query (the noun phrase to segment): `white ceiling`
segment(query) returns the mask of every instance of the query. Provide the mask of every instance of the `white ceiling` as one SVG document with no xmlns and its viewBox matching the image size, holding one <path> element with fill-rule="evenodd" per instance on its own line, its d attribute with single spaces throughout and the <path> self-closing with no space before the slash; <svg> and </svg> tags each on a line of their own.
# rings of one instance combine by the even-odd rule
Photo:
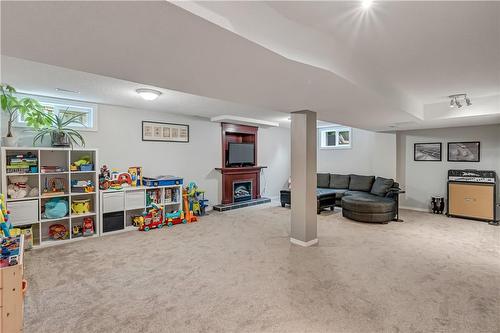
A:
<svg viewBox="0 0 500 333">
<path fill-rule="evenodd" d="M 359 11 L 359 3 L 355 1 L 326 2 L 268 2 L 272 7 L 285 17 L 332 36 L 353 52 L 361 54 L 382 69 L 385 76 L 406 92 L 425 104 L 434 103 L 453 93 L 466 92 L 475 97 L 489 96 L 500 93 L 500 2 L 490 1 L 407 1 L 375 2 L 369 11 Z"/>
<path fill-rule="evenodd" d="M 209 98 L 113 78 L 25 60 L 6 56 L 1 57 L 1 80 L 19 88 L 19 92 L 37 95 L 55 97 L 76 100 L 89 101 L 97 103 L 117 105 L 139 109 L 203 117 L 208 119 L 223 114 L 231 114 L 239 116 L 246 116 L 250 114 L 262 120 L 276 122 L 285 127 L 289 127 L 288 114 L 231 102 Z M 145 101 L 134 91 L 139 88 L 149 88 L 161 91 L 162 95 L 155 101 Z M 78 92 L 79 93 L 71 93 L 55 90 L 61 88 Z"/>
<path fill-rule="evenodd" d="M 128 1 L 94 2 L 23 2 L 1 2 L 2 80 L 14 84 L 22 90 L 57 95 L 53 92 L 56 87 L 82 91 L 78 99 L 208 117 L 225 114 L 278 121 L 285 125 L 288 112 L 305 109 L 317 110 L 319 119 L 374 130 L 383 130 L 487 124 L 500 121 L 500 2 L 376 2 L 370 12 L 361 12 L 358 2 L 224 2 L 180 3 Z M 450 113 L 446 95 L 462 92 L 469 93 L 474 106 Z M 145 103 L 132 92 L 143 85 L 160 88 L 165 94 L 155 103 Z"/>
</svg>

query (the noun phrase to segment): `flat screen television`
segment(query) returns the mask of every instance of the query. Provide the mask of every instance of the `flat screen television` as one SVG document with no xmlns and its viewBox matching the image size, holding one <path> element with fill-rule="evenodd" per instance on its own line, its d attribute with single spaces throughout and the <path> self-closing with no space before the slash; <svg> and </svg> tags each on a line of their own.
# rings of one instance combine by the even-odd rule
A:
<svg viewBox="0 0 500 333">
<path fill-rule="evenodd" d="M 254 143 L 229 143 L 228 152 L 228 165 L 255 165 L 254 157 L 254 153 L 255 149 Z"/>
</svg>

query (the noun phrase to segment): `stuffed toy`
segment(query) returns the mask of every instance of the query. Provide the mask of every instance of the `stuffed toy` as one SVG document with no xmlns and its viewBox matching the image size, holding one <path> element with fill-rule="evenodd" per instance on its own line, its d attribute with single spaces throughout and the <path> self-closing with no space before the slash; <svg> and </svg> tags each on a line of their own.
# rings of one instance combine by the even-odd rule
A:
<svg viewBox="0 0 500 333">
<path fill-rule="evenodd" d="M 9 179 L 9 183 L 10 183 L 7 187 L 7 194 L 9 198 L 18 199 L 26 197 L 30 192 L 31 191 L 31 187 L 26 183 L 28 180 L 28 176 L 10 176 Z"/>
<path fill-rule="evenodd" d="M 31 188 L 29 184 L 27 184 L 28 176 L 24 176 L 9 176 L 8 178 L 10 183 L 7 188 L 7 193 L 9 197 L 15 199 L 27 197 L 27 196 L 32 197 L 38 196 L 39 193 L 38 188 Z"/>
</svg>

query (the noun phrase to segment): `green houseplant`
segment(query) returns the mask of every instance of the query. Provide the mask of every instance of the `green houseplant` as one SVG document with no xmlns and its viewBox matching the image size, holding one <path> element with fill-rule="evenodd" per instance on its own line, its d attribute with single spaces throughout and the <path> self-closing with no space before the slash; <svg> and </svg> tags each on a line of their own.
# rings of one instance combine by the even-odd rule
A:
<svg viewBox="0 0 500 333">
<path fill-rule="evenodd" d="M 67 118 L 65 111 L 58 114 L 48 113 L 44 114 L 45 120 L 37 129 L 37 133 L 34 137 L 33 142 L 34 146 L 39 140 L 41 144 L 46 136 L 50 136 L 52 145 L 56 147 L 73 147 L 73 144 L 85 146 L 85 141 L 82 135 L 74 129 L 69 126 L 72 124 L 78 124 L 85 125 L 78 119 L 81 115 L 74 115 Z"/>
<path fill-rule="evenodd" d="M 20 98 L 15 96 L 16 90 L 15 88 L 7 84 L 2 83 L 0 86 L 1 95 L 0 96 L 1 106 L 2 110 L 8 114 L 7 136 L 3 140 L 5 146 L 11 146 L 15 144 L 15 139 L 12 133 L 12 127 L 15 120 L 20 116 L 22 116 L 28 125 L 35 128 L 38 126 L 43 126 L 46 122 L 46 118 L 44 117 L 43 106 L 36 100 L 32 98 Z"/>
</svg>

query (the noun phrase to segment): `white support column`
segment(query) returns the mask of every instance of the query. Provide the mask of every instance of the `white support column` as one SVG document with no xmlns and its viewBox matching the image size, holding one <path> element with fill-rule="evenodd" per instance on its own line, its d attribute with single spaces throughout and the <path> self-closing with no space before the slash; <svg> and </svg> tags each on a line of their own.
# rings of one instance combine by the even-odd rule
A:
<svg viewBox="0 0 500 333">
<path fill-rule="evenodd" d="M 298 245 L 305 246 L 310 246 L 318 243 L 317 232 L 317 211 L 316 194 L 317 178 L 316 174 L 317 162 L 317 134 L 316 112 L 306 110 L 291 113 L 291 242 Z"/>
</svg>

